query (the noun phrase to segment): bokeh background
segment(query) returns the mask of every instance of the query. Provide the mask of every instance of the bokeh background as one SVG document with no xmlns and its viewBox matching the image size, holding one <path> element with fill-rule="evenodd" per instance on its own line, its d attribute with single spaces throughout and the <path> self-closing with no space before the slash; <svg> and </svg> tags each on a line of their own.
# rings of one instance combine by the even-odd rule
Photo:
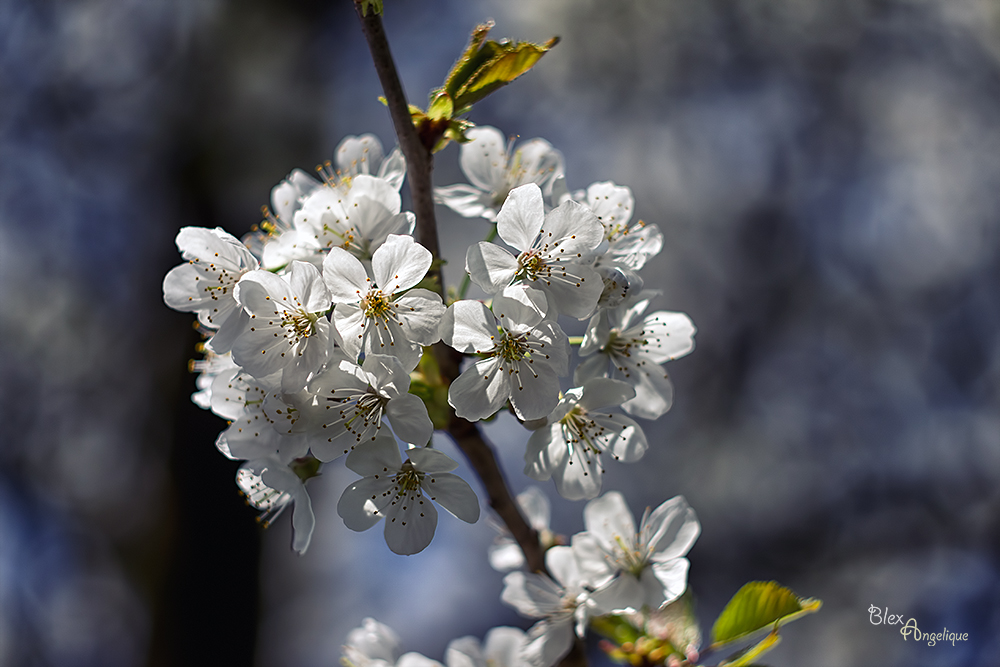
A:
<svg viewBox="0 0 1000 667">
<path fill-rule="evenodd" d="M 654 307 L 688 312 L 699 327 L 696 352 L 669 366 L 677 391 L 675 409 L 647 429 L 653 447 L 640 465 L 610 467 L 605 488 L 622 490 L 635 512 L 682 492 L 699 514 L 704 531 L 689 556 L 698 612 L 706 627 L 742 582 L 772 578 L 825 602 L 822 612 L 791 625 L 766 663 L 778 666 L 1000 665 L 1000 302 L 1000 4 L 986 0 L 386 0 L 386 26 L 407 91 L 416 104 L 441 80 L 477 22 L 493 17 L 496 37 L 563 40 L 534 71 L 476 107 L 472 120 L 524 138 L 544 136 L 565 154 L 570 189 L 609 179 L 634 189 L 637 216 L 662 227 L 667 247 L 643 275 L 661 294 Z M 0 664 L 15 666 L 245 665 L 303 667 L 336 665 L 346 633 L 370 615 L 396 628 L 406 649 L 440 659 L 449 640 L 500 624 L 530 625 L 498 601 L 502 578 L 484 560 L 494 534 L 485 521 L 471 527 L 443 514 L 435 541 L 423 554 L 404 558 L 389 553 L 378 530 L 351 534 L 336 515 L 336 498 L 353 476 L 339 461 L 311 484 L 319 524 L 307 555 L 290 551 L 288 518 L 261 532 L 234 489 L 235 469 L 212 445 L 223 422 L 189 403 L 195 377 L 185 371 L 198 337 L 189 318 L 162 305 L 162 275 L 180 261 L 172 241 L 181 225 L 220 226 L 239 236 L 257 222 L 271 188 L 294 167 L 310 168 L 330 156 L 343 135 L 374 132 L 392 146 L 391 129 L 350 1 L 335 0 L 1 0 L 0 13 Z M 927 647 L 869 620 L 871 605 L 916 619 L 922 630 L 968 632 L 968 642 Z M 489 426 L 515 491 L 528 485 L 521 471 L 524 435 L 510 419 Z M 441 210 L 440 217 L 452 259 L 488 230 Z M 560 533 L 582 530 L 581 504 L 564 502 L 546 485 Z M 437 156 L 436 184 L 461 182 L 454 146 Z"/>
</svg>

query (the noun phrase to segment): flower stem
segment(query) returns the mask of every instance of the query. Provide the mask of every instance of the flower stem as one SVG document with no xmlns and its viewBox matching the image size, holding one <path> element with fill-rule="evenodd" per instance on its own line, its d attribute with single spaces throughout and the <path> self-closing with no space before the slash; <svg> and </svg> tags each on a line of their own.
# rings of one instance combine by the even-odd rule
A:
<svg viewBox="0 0 1000 667">
<path fill-rule="evenodd" d="M 416 217 L 416 239 L 437 258 L 441 257 L 434 208 L 432 182 L 433 156 L 420 140 L 413 125 L 406 97 L 395 66 L 380 16 L 371 11 L 366 17 L 362 14 L 360 0 L 355 0 L 355 6 L 385 97 L 401 149 L 406 159 L 408 181 Z M 524 552 L 529 571 L 545 572 L 544 552 L 539 543 L 537 533 L 525 520 L 511 494 L 491 448 L 476 425 L 458 417 L 451 410 L 448 431 L 467 458 L 481 480 L 489 497 L 491 506 L 507 527 Z M 439 342 L 432 347 L 443 378 L 449 384 L 458 377 L 462 354 Z M 437 292 L 444 294 L 439 262 L 433 262 Z"/>
</svg>

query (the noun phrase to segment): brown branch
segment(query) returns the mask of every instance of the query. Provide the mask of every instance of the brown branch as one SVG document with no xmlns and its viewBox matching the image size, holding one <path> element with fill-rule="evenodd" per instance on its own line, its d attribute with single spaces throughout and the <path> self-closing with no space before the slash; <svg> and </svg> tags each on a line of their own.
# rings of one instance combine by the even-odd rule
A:
<svg viewBox="0 0 1000 667">
<path fill-rule="evenodd" d="M 433 168 L 433 156 L 421 141 L 412 122 L 409 106 L 391 53 L 380 16 L 371 10 L 366 17 L 362 15 L 360 2 L 355 0 L 355 5 L 385 98 L 399 143 L 407 163 L 407 175 L 416 221 L 416 239 L 437 258 L 441 257 L 435 216 L 431 175 Z M 439 262 L 434 262 L 429 273 L 429 277 L 436 277 L 439 290 L 443 295 L 443 283 Z"/>
<path fill-rule="evenodd" d="M 408 181 L 416 217 L 416 239 L 437 258 L 441 257 L 434 210 L 432 182 L 433 156 L 421 141 L 413 125 L 408 105 L 388 43 L 380 16 L 371 11 L 366 17 L 362 15 L 359 0 L 354 1 L 385 97 L 402 152 L 406 158 Z M 543 550 L 540 546 L 537 533 L 525 520 L 510 492 L 491 448 L 476 425 L 458 417 L 451 411 L 448 431 L 464 454 L 481 480 L 490 499 L 490 505 L 504 523 L 524 553 L 529 570 L 546 573 Z M 440 342 L 432 347 L 443 378 L 449 384 L 458 377 L 461 354 Z M 430 275 L 436 275 L 438 291 L 444 293 L 439 262 L 433 262 Z"/>
</svg>

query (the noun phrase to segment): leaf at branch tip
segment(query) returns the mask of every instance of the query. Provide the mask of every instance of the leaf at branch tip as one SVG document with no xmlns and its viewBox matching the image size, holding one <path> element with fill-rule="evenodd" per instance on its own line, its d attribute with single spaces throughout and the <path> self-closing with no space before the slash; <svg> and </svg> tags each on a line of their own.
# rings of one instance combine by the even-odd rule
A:
<svg viewBox="0 0 1000 667">
<path fill-rule="evenodd" d="M 773 626 L 775 631 L 781 625 L 818 610 L 822 604 L 820 600 L 799 598 L 790 590 L 773 581 L 769 582 L 748 582 L 731 599 L 713 625 L 712 636 L 712 649 L 749 636 Z"/>
<path fill-rule="evenodd" d="M 504 85 L 530 70 L 539 59 L 560 40 L 556 37 L 543 44 L 503 40 L 499 42 L 485 39 L 494 24 L 491 20 L 476 27 L 472 33 L 468 47 L 450 71 L 443 88 L 453 100 L 456 109 L 463 113 L 472 105 Z"/>
<path fill-rule="evenodd" d="M 450 119 L 454 113 L 454 104 L 449 94 L 442 89 L 440 89 L 432 94 L 430 106 L 427 111 L 427 116 L 432 120 Z"/>
<path fill-rule="evenodd" d="M 370 7 L 375 15 L 383 15 L 383 0 L 355 0 L 361 7 L 362 16 L 366 17 L 368 14 L 368 10 Z"/>
</svg>

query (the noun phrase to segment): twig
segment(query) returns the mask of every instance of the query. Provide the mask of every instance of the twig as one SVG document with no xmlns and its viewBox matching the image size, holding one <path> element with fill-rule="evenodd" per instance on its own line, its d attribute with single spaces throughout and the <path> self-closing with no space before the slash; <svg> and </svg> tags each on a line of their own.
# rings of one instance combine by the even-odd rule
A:
<svg viewBox="0 0 1000 667">
<path fill-rule="evenodd" d="M 420 140 L 413 125 L 407 101 L 391 53 L 380 16 L 371 11 L 367 16 L 362 15 L 359 0 L 354 1 L 385 97 L 401 149 L 406 159 L 409 185 L 416 217 L 416 239 L 437 258 L 441 257 L 434 210 L 432 183 L 433 156 Z M 490 505 L 504 523 L 524 553 L 529 571 L 545 572 L 544 553 L 539 543 L 537 532 L 527 523 L 510 493 L 492 450 L 476 425 L 456 416 L 452 410 L 448 431 L 467 458 L 481 480 L 490 499 Z M 449 384 L 457 378 L 462 355 L 442 343 L 438 343 L 432 348 L 441 373 Z M 438 291 L 444 294 L 439 262 L 433 262 L 431 271 L 436 273 Z"/>
</svg>

